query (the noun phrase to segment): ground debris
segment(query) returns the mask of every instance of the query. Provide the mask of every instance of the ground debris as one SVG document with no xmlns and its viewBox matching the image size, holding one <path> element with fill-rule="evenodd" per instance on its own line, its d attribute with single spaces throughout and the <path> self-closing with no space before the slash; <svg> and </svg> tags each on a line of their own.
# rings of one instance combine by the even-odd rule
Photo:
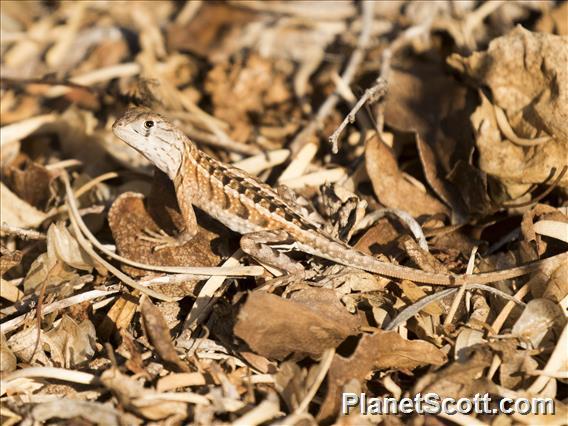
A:
<svg viewBox="0 0 568 426">
<path fill-rule="evenodd" d="M 146 107 L 171 119 L 204 153 L 258 176 L 320 229 L 382 261 L 429 271 L 460 274 L 504 269 L 566 251 L 568 242 L 568 2 L 255 1 L 61 2 L 1 1 L 0 174 L 0 423 L 5 424 L 194 424 L 198 425 L 333 424 L 562 424 L 566 421 L 568 265 L 544 269 L 520 279 L 445 288 L 378 276 L 294 251 L 293 243 L 280 247 L 306 274 L 284 274 L 247 256 L 239 248 L 239 236 L 201 211 L 196 211 L 198 234 L 184 245 L 157 246 L 184 233 L 184 222 L 171 180 L 113 134 L 111 125 L 131 106 Z M 342 410 L 342 393 L 399 399 L 431 392 L 455 399 L 490 393 L 492 409 L 504 398 L 549 397 L 557 410 L 548 416 L 493 413 L 451 415 L 436 412 L 425 420 L 416 412 L 387 416 Z"/>
</svg>

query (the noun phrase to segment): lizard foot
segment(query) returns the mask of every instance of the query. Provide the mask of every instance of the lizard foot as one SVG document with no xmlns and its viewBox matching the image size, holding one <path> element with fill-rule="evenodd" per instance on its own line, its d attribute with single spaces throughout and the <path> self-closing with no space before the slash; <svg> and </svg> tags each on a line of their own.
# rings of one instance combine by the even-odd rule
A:
<svg viewBox="0 0 568 426">
<path fill-rule="evenodd" d="M 167 248 L 173 248 L 182 246 L 188 242 L 192 238 L 187 238 L 187 234 L 183 233 L 175 237 L 169 235 L 161 229 L 158 231 L 154 231 L 147 228 L 144 228 L 143 232 L 138 235 L 137 237 L 142 240 L 151 242 L 157 244 L 157 245 L 153 247 L 153 251 L 158 251 Z"/>
</svg>

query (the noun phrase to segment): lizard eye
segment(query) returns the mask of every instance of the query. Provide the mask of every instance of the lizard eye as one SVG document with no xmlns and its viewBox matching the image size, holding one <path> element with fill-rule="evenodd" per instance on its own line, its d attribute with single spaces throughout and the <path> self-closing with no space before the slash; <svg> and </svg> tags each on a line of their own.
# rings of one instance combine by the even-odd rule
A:
<svg viewBox="0 0 568 426">
<path fill-rule="evenodd" d="M 148 120 L 150 121 L 145 121 L 144 123 L 144 127 L 147 129 L 149 129 L 153 127 L 154 125 L 154 121 L 152 121 Z"/>
</svg>

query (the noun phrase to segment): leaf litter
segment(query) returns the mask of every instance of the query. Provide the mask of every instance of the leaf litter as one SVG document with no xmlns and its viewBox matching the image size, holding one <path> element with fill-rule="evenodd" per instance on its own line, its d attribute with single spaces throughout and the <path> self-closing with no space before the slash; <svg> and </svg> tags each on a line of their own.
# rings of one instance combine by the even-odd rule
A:
<svg viewBox="0 0 568 426">
<path fill-rule="evenodd" d="M 568 277 L 565 265 L 509 281 L 444 289 L 406 281 L 398 282 L 298 254 L 308 273 L 302 278 L 260 266 L 239 251 L 238 237 L 200 211 L 198 236 L 183 246 L 156 251 L 148 235 L 175 234 L 183 225 L 171 183 L 111 132 L 112 123 L 131 105 L 144 105 L 170 117 L 209 155 L 255 173 L 331 234 L 382 260 L 431 271 L 458 273 L 502 269 L 567 250 L 568 131 L 568 3 L 540 2 L 240 2 L 5 2 L 1 3 L 1 166 L 0 419 L 5 425 L 66 422 L 96 424 L 425 424 L 562 424 L 566 417 Z M 398 418 L 339 413 L 342 391 L 397 398 L 428 392 L 459 398 L 487 392 L 496 398 L 545 396 L 555 399 L 556 414 L 548 416 L 463 415 L 424 419 L 418 414 L 397 414 Z"/>
</svg>

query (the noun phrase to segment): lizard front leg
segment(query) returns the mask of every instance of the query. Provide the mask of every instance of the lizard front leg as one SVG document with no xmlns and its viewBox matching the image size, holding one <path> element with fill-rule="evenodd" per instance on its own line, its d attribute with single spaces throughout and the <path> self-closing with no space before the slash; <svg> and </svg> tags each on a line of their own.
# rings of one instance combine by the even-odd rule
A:
<svg viewBox="0 0 568 426">
<path fill-rule="evenodd" d="M 241 237 L 240 244 L 242 250 L 246 253 L 260 261 L 274 267 L 291 274 L 302 274 L 305 272 L 303 266 L 299 263 L 294 261 L 287 255 L 271 247 L 271 245 L 280 244 L 290 244 L 295 241 L 285 230 L 266 230 L 245 234 Z"/>
<path fill-rule="evenodd" d="M 183 231 L 174 236 L 168 235 L 162 228 L 158 232 L 147 229 L 145 229 L 143 234 L 138 238 L 158 244 L 153 248 L 156 251 L 166 248 L 180 247 L 191 241 L 198 231 L 198 227 L 195 215 L 191 201 L 191 195 L 182 184 L 176 188 L 177 202 L 183 221 Z"/>
</svg>

